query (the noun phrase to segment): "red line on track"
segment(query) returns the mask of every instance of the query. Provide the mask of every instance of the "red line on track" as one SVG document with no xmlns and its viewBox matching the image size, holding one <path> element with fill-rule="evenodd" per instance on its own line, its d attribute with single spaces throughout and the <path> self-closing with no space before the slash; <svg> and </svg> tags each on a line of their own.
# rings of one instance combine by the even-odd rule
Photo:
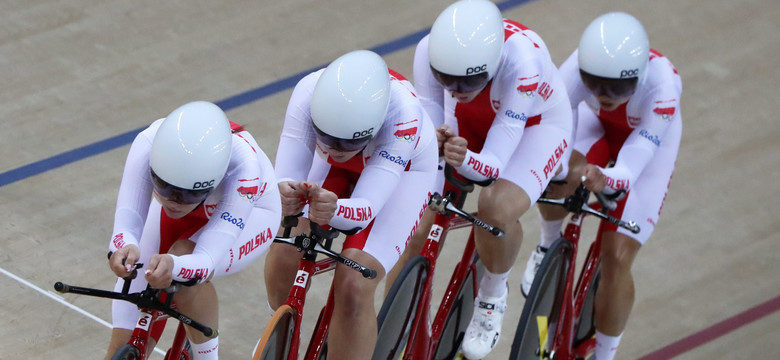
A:
<svg viewBox="0 0 780 360">
<path fill-rule="evenodd" d="M 638 360 L 662 360 L 669 359 L 698 347 L 739 328 L 771 314 L 776 311 L 780 310 L 780 295 L 772 299 L 722 321 L 644 356 Z"/>
</svg>

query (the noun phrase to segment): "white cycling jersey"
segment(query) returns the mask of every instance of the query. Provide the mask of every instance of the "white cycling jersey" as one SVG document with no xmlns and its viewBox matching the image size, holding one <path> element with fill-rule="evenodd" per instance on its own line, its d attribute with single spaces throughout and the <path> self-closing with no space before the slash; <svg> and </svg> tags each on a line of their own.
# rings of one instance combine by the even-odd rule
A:
<svg viewBox="0 0 780 360">
<path fill-rule="evenodd" d="M 542 39 L 532 30 L 517 22 L 504 19 L 505 42 L 495 76 L 488 85 L 475 99 L 468 103 L 460 103 L 435 79 L 430 68 L 427 36 L 420 41 L 415 52 L 414 69 L 415 87 L 422 103 L 436 125 L 447 124 L 460 136 L 468 140 L 468 150 L 464 163 L 456 170 L 470 180 L 479 181 L 498 178 L 504 178 L 518 185 L 527 192 L 531 200 L 535 201 L 556 173 L 559 166 L 566 163 L 571 150 L 569 144 L 572 132 L 571 111 L 563 81 Z"/>
<path fill-rule="evenodd" d="M 655 50 L 651 50 L 647 68 L 642 78 L 638 81 L 636 91 L 627 102 L 613 111 L 604 111 L 595 97 L 582 82 L 579 71 L 577 50 L 560 66 L 561 73 L 566 80 L 567 91 L 574 111 L 576 130 L 574 149 L 588 157 L 589 162 L 600 166 L 607 179 L 607 185 L 611 191 L 629 190 L 626 200 L 622 201 L 616 215 L 622 219 L 636 221 L 641 227 L 641 234 L 635 235 L 623 229 L 617 230 L 643 243 L 648 239 L 656 224 L 667 193 L 678 152 L 682 129 L 680 102 L 682 87 L 681 79 L 677 71 L 668 59 Z M 604 168 L 609 161 L 614 161 L 614 167 Z"/>
<path fill-rule="evenodd" d="M 152 255 L 166 251 L 174 241 L 187 238 L 196 244 L 191 255 L 174 256 L 173 280 L 185 281 L 198 277 L 204 282 L 210 275 L 217 277 L 237 272 L 250 264 L 269 248 L 281 218 L 281 202 L 273 168 L 270 161 L 249 133 L 231 122 L 234 131 L 230 161 L 227 172 L 221 183 L 211 192 L 203 204 L 181 219 L 173 219 L 167 216 L 159 203 L 152 196 L 152 184 L 149 161 L 152 142 L 163 118 L 153 123 L 136 137 L 131 146 L 125 166 L 116 207 L 113 235 L 109 245 L 110 252 L 131 244 L 138 246 L 141 254 L 139 261 L 145 267 L 139 270 L 142 274 Z M 114 327 L 132 329 L 137 319 L 138 309 L 132 304 L 122 301 L 114 301 L 113 308 Z M 131 292 L 143 291 L 147 283 L 142 275 L 132 281 Z M 116 289 L 120 290 L 124 281 L 118 278 Z"/>
<path fill-rule="evenodd" d="M 316 183 L 339 195 L 337 210 L 329 225 L 339 230 L 365 229 L 351 238 L 363 237 L 358 243 L 353 244 L 349 237 L 345 246 L 359 248 L 377 258 L 389 272 L 405 247 L 408 236 L 419 220 L 419 212 L 427 203 L 427 198 L 435 180 L 437 165 L 437 148 L 434 129 L 428 116 L 415 96 L 413 87 L 403 76 L 391 70 L 390 95 L 388 110 L 384 122 L 365 149 L 347 162 L 339 163 L 332 160 L 326 150 L 317 146 L 310 109 L 312 92 L 323 70 L 319 70 L 304 77 L 296 86 L 289 102 L 275 162 L 278 181 L 300 181 L 305 180 Z M 338 186 L 344 191 L 337 191 L 333 187 L 336 183 L 350 185 Z"/>
</svg>

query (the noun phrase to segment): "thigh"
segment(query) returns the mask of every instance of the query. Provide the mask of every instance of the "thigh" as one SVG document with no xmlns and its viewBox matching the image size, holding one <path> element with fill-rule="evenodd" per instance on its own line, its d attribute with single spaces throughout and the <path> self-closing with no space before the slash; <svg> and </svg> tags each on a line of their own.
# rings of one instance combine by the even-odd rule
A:
<svg viewBox="0 0 780 360">
<path fill-rule="evenodd" d="M 621 233 L 611 231 L 603 234 L 601 248 L 601 257 L 602 271 L 618 270 L 622 269 L 629 270 L 642 244 L 634 238 Z"/>
<path fill-rule="evenodd" d="M 517 221 L 531 206 L 531 202 L 527 192 L 516 184 L 503 179 L 499 179 L 493 184 L 482 189 L 479 195 L 478 206 L 478 210 L 481 219 L 494 222 L 492 225 L 505 227 Z"/>
<path fill-rule="evenodd" d="M 640 234 L 634 234 L 627 230 L 613 226 L 612 229 L 636 240 L 641 244 L 645 244 L 651 235 L 658 221 L 665 200 L 667 195 L 672 176 L 674 165 L 673 160 L 664 160 L 656 154 L 628 192 L 626 198 L 620 203 L 624 203 L 623 210 L 615 215 L 625 221 L 635 221 L 640 227 Z M 620 205 L 617 210 L 621 210 Z"/>
<path fill-rule="evenodd" d="M 519 145 L 507 164 L 504 171 L 499 177 L 515 184 L 525 191 L 532 203 L 536 202 L 544 190 L 555 175 L 560 163 L 569 149 L 568 139 L 571 130 L 551 124 L 545 124 L 544 119 L 541 124 L 526 128 Z"/>
<path fill-rule="evenodd" d="M 354 235 L 348 236 L 343 248 L 353 248 L 362 250 L 377 259 L 386 272 L 390 271 L 403 252 L 407 243 L 414 233 L 426 209 L 430 193 L 431 184 L 435 179 L 436 175 L 433 168 L 431 171 L 408 171 L 403 173 L 401 179 L 389 200 L 366 229 Z"/>
</svg>

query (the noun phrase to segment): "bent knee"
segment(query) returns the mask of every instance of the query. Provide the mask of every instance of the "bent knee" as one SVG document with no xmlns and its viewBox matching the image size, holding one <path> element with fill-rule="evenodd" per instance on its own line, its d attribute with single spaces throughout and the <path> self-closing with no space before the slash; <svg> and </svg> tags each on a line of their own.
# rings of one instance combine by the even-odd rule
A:
<svg viewBox="0 0 780 360">
<path fill-rule="evenodd" d="M 616 233 L 605 234 L 603 241 L 601 251 L 601 260 L 603 270 L 607 272 L 615 271 L 626 272 L 630 272 L 632 265 L 641 246 L 639 242 L 627 236 Z"/>
<path fill-rule="evenodd" d="M 335 280 L 334 288 L 336 301 L 345 305 L 349 309 L 359 309 L 369 305 L 373 307 L 374 299 L 373 295 L 376 289 L 376 285 L 374 281 L 363 278 L 361 274 L 351 269 L 344 269 L 356 273 L 343 276 Z"/>
<path fill-rule="evenodd" d="M 530 199 L 524 190 L 515 184 L 505 180 L 499 179 L 496 183 L 491 186 L 482 189 L 478 201 L 478 211 L 481 218 L 488 219 L 504 224 L 508 224 L 517 221 L 530 207 Z"/>
</svg>

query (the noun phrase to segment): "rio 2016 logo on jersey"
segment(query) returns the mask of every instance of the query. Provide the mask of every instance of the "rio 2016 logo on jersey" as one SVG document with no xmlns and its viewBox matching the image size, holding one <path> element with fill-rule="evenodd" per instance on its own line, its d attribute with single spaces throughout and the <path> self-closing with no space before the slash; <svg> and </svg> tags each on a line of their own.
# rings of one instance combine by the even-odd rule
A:
<svg viewBox="0 0 780 360">
<path fill-rule="evenodd" d="M 404 167 L 406 167 L 407 166 L 408 160 L 403 160 L 401 156 L 395 156 L 384 150 L 382 150 L 379 154 L 381 157 L 395 163 Z"/>
<path fill-rule="evenodd" d="M 648 130 L 644 129 L 640 130 L 639 135 L 645 138 L 657 146 L 660 146 L 661 141 L 658 135 L 654 134 L 651 134 Z"/>
<path fill-rule="evenodd" d="M 222 219 L 238 227 L 243 230 L 245 226 L 245 225 L 242 218 L 238 218 L 234 217 L 228 212 L 223 212 L 220 217 Z"/>
<path fill-rule="evenodd" d="M 510 109 L 506 110 L 505 115 L 510 118 L 518 120 L 524 122 L 526 122 L 528 118 L 527 117 L 524 113 L 517 113 Z"/>
</svg>

